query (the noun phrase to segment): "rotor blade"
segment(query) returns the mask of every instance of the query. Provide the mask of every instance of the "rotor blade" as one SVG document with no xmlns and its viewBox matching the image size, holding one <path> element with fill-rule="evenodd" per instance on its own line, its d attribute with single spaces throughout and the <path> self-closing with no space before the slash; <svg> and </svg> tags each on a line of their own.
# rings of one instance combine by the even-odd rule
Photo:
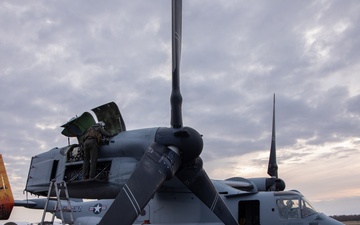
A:
<svg viewBox="0 0 360 225">
<path fill-rule="evenodd" d="M 171 105 L 171 125 L 175 128 L 179 128 L 183 126 L 182 119 L 182 97 L 180 91 L 180 80 L 179 76 L 180 70 L 181 48 L 182 26 L 182 0 L 173 0 L 172 3 L 172 90 L 170 99 Z"/>
<path fill-rule="evenodd" d="M 131 225 L 139 215 L 155 193 L 165 180 L 169 179 L 173 176 L 180 166 L 181 162 L 179 155 L 172 150 L 162 145 L 155 143 L 153 143 L 147 150 L 139 162 L 135 170 L 129 179 L 113 202 L 106 213 L 100 221 L 99 225 Z"/>
<path fill-rule="evenodd" d="M 268 168 L 268 174 L 272 177 L 278 178 L 278 168 L 276 156 L 276 143 L 275 124 L 275 95 L 274 93 L 273 102 L 273 111 L 272 130 L 272 136 L 270 154 Z"/>
<path fill-rule="evenodd" d="M 237 225 L 236 221 L 215 188 L 205 171 L 203 167 L 202 159 L 199 157 L 192 162 L 182 166 L 176 174 L 177 177 L 205 204 L 224 224 L 229 225 Z"/>
</svg>

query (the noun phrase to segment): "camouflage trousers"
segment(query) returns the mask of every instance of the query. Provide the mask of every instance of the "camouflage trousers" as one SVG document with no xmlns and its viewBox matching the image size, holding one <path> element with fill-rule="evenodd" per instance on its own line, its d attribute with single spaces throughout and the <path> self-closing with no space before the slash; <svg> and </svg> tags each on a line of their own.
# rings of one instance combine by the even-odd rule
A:
<svg viewBox="0 0 360 225">
<path fill-rule="evenodd" d="M 89 137 L 84 143 L 84 153 L 83 172 L 83 179 L 94 178 L 96 175 L 96 171 L 98 155 L 98 145 L 96 140 L 94 139 L 90 139 Z"/>
</svg>

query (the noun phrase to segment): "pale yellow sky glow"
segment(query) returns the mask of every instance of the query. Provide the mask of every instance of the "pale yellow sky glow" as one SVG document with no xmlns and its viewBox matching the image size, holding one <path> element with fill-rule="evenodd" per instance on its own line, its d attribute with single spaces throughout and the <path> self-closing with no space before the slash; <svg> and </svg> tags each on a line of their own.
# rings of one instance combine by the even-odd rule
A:
<svg viewBox="0 0 360 225">
<path fill-rule="evenodd" d="M 304 145 L 305 141 L 301 141 L 292 149 L 278 149 L 277 152 L 279 171 L 279 177 L 285 181 L 288 190 L 296 189 L 303 193 L 308 199 L 316 204 L 316 202 L 340 199 L 355 196 L 360 197 L 360 180 L 356 174 L 360 171 L 360 166 L 359 162 L 360 154 L 360 147 L 357 143 L 360 139 L 355 138 L 339 143 L 329 143 L 322 147 L 316 146 L 316 152 L 313 146 Z M 232 177 L 242 177 L 246 178 L 263 177 L 268 177 L 267 172 L 267 166 L 269 154 L 269 150 L 256 152 L 250 153 L 237 157 L 226 157 L 205 163 L 205 166 L 211 177 L 218 179 L 224 179 Z M 351 150 L 357 151 L 357 157 L 348 157 L 346 151 Z M 303 157 L 297 156 L 294 158 L 291 157 L 291 152 L 296 153 L 309 153 Z M 333 150 L 341 147 L 344 151 L 335 155 L 332 154 Z M 358 186 L 353 185 L 354 180 L 357 180 Z M 257 164 L 262 161 L 264 164 Z M 283 159 L 284 156 L 289 159 Z M 321 208 L 318 210 L 327 210 Z"/>
</svg>

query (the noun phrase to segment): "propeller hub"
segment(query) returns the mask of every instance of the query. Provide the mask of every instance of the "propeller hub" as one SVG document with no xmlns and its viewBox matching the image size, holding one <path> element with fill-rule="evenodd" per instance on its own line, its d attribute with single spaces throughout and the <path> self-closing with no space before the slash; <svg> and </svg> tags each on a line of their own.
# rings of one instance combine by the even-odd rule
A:
<svg viewBox="0 0 360 225">
<path fill-rule="evenodd" d="M 190 161 L 197 158 L 201 154 L 203 147 L 203 140 L 201 135 L 194 129 L 190 127 L 184 127 L 176 129 L 177 128 L 170 128 L 162 127 L 158 129 L 156 134 L 155 141 L 156 143 L 161 144 L 167 146 L 174 146 L 178 148 L 183 162 Z"/>
</svg>

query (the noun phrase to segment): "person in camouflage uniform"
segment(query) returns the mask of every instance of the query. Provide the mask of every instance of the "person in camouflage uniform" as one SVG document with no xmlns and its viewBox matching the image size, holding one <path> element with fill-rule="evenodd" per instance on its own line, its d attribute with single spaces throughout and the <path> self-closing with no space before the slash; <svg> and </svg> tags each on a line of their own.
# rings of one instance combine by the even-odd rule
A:
<svg viewBox="0 0 360 225">
<path fill-rule="evenodd" d="M 84 153 L 83 174 L 83 179 L 91 179 L 95 178 L 96 174 L 97 161 L 98 157 L 98 149 L 101 142 L 102 136 L 111 137 L 111 134 L 104 130 L 105 123 L 103 122 L 98 122 L 90 127 L 87 131 L 84 137 Z"/>
</svg>

